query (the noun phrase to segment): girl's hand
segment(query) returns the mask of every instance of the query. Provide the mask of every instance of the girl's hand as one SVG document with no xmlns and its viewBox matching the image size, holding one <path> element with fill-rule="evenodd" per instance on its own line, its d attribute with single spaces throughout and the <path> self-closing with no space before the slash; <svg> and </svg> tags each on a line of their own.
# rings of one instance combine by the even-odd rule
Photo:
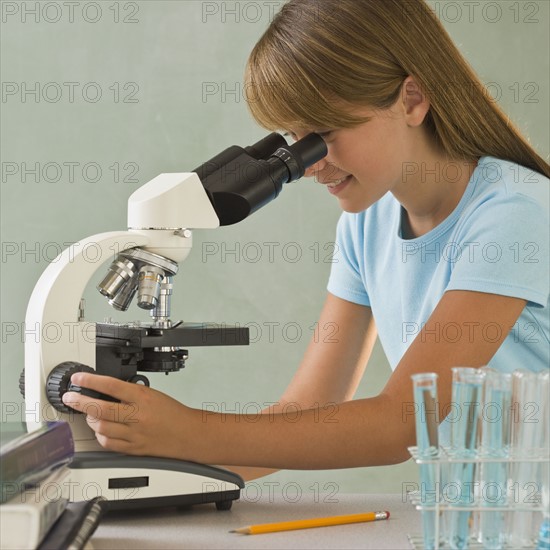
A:
<svg viewBox="0 0 550 550">
<path fill-rule="evenodd" d="M 190 428 L 197 412 L 185 406 L 167 395 L 146 386 L 127 382 L 111 377 L 87 373 L 75 373 L 71 378 L 72 383 L 82 387 L 92 389 L 120 400 L 120 404 L 106 401 L 72 392 L 68 392 L 63 395 L 64 404 L 86 415 L 86 422 L 94 432 L 99 443 L 108 450 L 129 454 L 191 459 L 182 455 L 185 428 Z"/>
</svg>

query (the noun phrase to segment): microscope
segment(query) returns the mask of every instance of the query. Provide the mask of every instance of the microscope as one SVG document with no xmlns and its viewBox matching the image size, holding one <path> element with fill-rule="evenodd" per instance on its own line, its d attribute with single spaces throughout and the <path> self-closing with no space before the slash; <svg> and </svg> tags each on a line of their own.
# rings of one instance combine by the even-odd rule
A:
<svg viewBox="0 0 550 550">
<path fill-rule="evenodd" d="M 173 373 L 185 367 L 189 346 L 249 345 L 248 328 L 172 322 L 170 308 L 174 276 L 192 248 L 192 230 L 236 224 L 278 196 L 284 184 L 302 177 L 306 169 L 327 155 L 326 145 L 318 134 L 311 134 L 289 146 L 281 134 L 273 133 L 249 147 L 232 146 L 191 172 L 161 174 L 134 192 L 128 199 L 128 230 L 94 235 L 64 250 L 44 271 L 32 292 L 25 319 L 26 326 L 38 328 L 41 335 L 55 330 L 56 337 L 25 339 L 25 365 L 20 384 L 25 399 L 27 430 L 32 431 L 52 421 L 70 422 L 76 453 L 71 464 L 72 501 L 83 501 L 100 495 L 107 498 L 109 510 L 215 503 L 218 509 L 229 509 L 245 484 L 240 476 L 217 467 L 173 459 L 126 455 L 105 450 L 97 442 L 83 415 L 67 407 L 61 400 L 64 392 L 73 391 L 101 399 L 114 399 L 72 384 L 70 378 L 74 372 L 87 371 L 115 377 L 128 382 L 150 385 L 147 377 L 137 372 Z M 106 275 L 96 287 L 115 310 L 127 311 L 135 296 L 138 307 L 150 311 L 151 322 L 122 324 L 89 322 L 84 319 L 83 292 L 101 264 L 112 259 Z"/>
</svg>

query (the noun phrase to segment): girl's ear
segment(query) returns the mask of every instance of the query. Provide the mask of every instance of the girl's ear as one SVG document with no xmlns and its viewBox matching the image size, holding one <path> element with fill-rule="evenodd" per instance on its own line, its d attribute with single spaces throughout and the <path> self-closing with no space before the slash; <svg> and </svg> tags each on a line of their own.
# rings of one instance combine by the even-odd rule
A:
<svg viewBox="0 0 550 550">
<path fill-rule="evenodd" d="M 411 127 L 416 127 L 422 124 L 429 110 L 430 106 L 429 100 L 413 76 L 408 76 L 403 82 L 402 87 L 401 100 L 407 124 Z"/>
</svg>

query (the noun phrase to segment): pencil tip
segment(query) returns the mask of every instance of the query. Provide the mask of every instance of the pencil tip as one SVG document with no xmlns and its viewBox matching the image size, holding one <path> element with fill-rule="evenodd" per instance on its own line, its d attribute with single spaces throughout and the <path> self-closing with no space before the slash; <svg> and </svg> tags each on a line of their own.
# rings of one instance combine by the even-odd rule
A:
<svg viewBox="0 0 550 550">
<path fill-rule="evenodd" d="M 229 532 L 231 533 L 246 534 L 248 533 L 248 529 L 246 528 L 241 528 L 237 529 L 231 530 Z"/>
</svg>

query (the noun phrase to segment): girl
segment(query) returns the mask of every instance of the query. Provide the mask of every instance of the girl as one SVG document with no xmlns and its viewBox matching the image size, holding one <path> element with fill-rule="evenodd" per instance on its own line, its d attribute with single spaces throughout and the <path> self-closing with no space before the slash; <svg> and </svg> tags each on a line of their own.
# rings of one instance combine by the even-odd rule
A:
<svg viewBox="0 0 550 550">
<path fill-rule="evenodd" d="M 238 415 L 209 413 L 189 408 L 156 390 L 110 378 L 82 373 L 73 375 L 73 382 L 116 397 L 122 404 L 102 403 L 87 420 L 103 447 L 124 453 L 166 456 L 206 463 L 274 468 L 317 469 L 393 464 L 409 459 L 407 447 L 415 443 L 414 418 L 405 414 L 413 400 L 411 374 L 422 372 L 437 372 L 441 412 L 450 408 L 452 366 L 485 366 L 509 372 L 519 367 L 541 370 L 549 366 L 548 263 L 548 164 L 535 152 L 494 103 L 423 0 L 289 0 L 251 53 L 245 75 L 252 115 L 267 129 L 283 129 L 298 139 L 313 131 L 322 134 L 328 145 L 328 156 L 307 171 L 337 199 L 343 211 L 337 230 L 337 254 L 328 285 L 328 293 L 318 324 L 322 333 L 311 342 L 298 371 L 279 402 L 252 424 Z M 378 334 L 394 373 L 377 397 L 352 400 Z M 303 407 L 299 421 L 290 423 L 280 411 L 291 401 Z M 67 392 L 63 401 L 81 411 L 92 399 Z M 117 408 L 137 403 L 138 419 L 126 424 Z M 329 338 L 335 323 L 338 327 L 338 341 Z M 245 477 L 267 472 L 247 470 Z M 323 404 L 338 403 L 337 411 Z"/>
</svg>

